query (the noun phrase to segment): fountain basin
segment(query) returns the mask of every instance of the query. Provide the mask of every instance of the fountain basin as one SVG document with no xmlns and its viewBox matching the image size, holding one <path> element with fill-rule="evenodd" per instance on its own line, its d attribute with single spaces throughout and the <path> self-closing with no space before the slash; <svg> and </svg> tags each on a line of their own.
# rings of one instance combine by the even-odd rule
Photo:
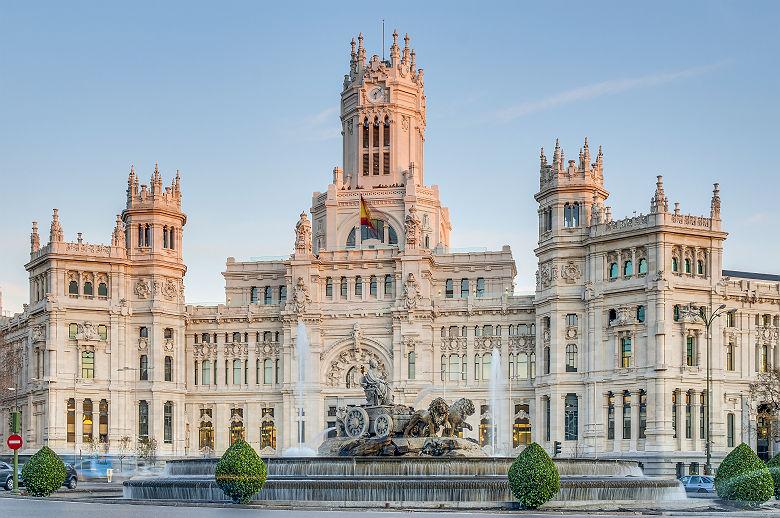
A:
<svg viewBox="0 0 780 518">
<path fill-rule="evenodd" d="M 344 458 L 274 458 L 264 459 L 268 468 L 268 478 L 264 488 L 254 497 L 254 501 L 280 505 L 313 506 L 354 505 L 366 506 L 391 504 L 424 507 L 445 504 L 449 507 L 513 507 L 517 505 L 509 489 L 507 473 L 513 458 L 432 458 L 418 457 L 386 458 L 366 457 Z M 640 501 L 681 500 L 686 498 L 684 490 L 678 481 L 643 477 L 636 462 L 621 460 L 555 459 L 561 478 L 561 487 L 551 505 L 569 505 L 573 502 L 609 501 L 635 504 Z M 172 500 L 202 502 L 229 502 L 217 486 L 213 474 L 217 458 L 211 459 L 183 459 L 168 461 L 165 476 L 133 478 L 124 482 L 124 498 L 144 500 Z"/>
</svg>

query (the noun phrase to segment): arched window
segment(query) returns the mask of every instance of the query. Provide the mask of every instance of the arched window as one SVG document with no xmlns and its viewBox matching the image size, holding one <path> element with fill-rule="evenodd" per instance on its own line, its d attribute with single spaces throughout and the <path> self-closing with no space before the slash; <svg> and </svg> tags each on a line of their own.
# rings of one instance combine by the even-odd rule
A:
<svg viewBox="0 0 780 518">
<path fill-rule="evenodd" d="M 564 204 L 564 227 L 571 227 L 572 225 L 571 207 L 569 203 Z"/>
<path fill-rule="evenodd" d="M 617 263 L 611 263 L 609 269 L 609 277 L 612 278 L 617 278 L 618 276 L 618 267 Z"/>
<path fill-rule="evenodd" d="M 107 340 L 107 326 L 103 324 L 99 324 L 101 325 L 98 325 L 98 334 L 101 340 Z"/>
<path fill-rule="evenodd" d="M 697 260 L 697 274 L 700 275 L 704 275 L 704 268 L 703 261 L 701 260 Z"/>
<path fill-rule="evenodd" d="M 686 339 L 686 366 L 695 366 L 695 338 L 692 336 L 688 336 Z"/>
<path fill-rule="evenodd" d="M 102 282 L 100 282 L 98 288 L 98 296 L 101 297 L 107 297 L 107 287 L 106 283 Z"/>
<path fill-rule="evenodd" d="M 440 375 L 441 381 L 445 381 L 446 380 L 447 370 L 447 355 L 441 355 L 440 362 Z"/>
<path fill-rule="evenodd" d="M 354 365 L 347 371 L 346 378 L 346 387 L 347 389 L 359 387 L 356 379 L 357 369 Z"/>
<path fill-rule="evenodd" d="M 264 290 L 264 304 L 271 304 L 272 302 L 272 289 L 270 286 L 266 286 Z"/>
<path fill-rule="evenodd" d="M 370 295 L 375 296 L 377 295 L 377 280 L 375 276 L 371 276 L 370 279 L 370 287 L 369 291 Z"/>
<path fill-rule="evenodd" d="M 342 298 L 346 298 L 348 289 L 346 277 L 341 277 L 340 282 L 340 294 Z"/>
<path fill-rule="evenodd" d="M 209 421 L 201 421 L 199 428 L 199 449 L 203 450 L 206 449 L 213 450 L 214 446 L 214 431 L 212 423 Z"/>
<path fill-rule="evenodd" d="M 365 118 L 363 124 L 362 141 L 363 139 L 362 146 L 364 148 L 369 148 L 369 123 L 367 118 Z M 367 175 L 367 171 L 364 169 L 364 175 Z"/>
<path fill-rule="evenodd" d="M 167 226 L 163 226 L 163 248 L 168 248 L 168 228 Z"/>
<path fill-rule="evenodd" d="M 347 237 L 346 248 L 354 248 L 356 245 L 356 229 L 354 226 Z"/>
<path fill-rule="evenodd" d="M 230 444 L 232 444 L 238 439 L 244 440 L 245 436 L 245 429 L 242 421 L 233 421 L 230 426 Z"/>
<path fill-rule="evenodd" d="M 566 326 L 573 327 L 578 325 L 578 318 L 576 314 L 567 314 L 565 318 L 565 320 Z"/>
<path fill-rule="evenodd" d="M 165 356 L 164 363 L 164 381 L 171 382 L 173 377 L 173 358 L 170 356 Z"/>
<path fill-rule="evenodd" d="M 451 279 L 447 279 L 445 283 L 445 298 L 453 298 L 454 294 L 453 280 Z"/>
<path fill-rule="evenodd" d="M 379 132 L 380 125 L 379 121 L 377 117 L 374 118 L 372 137 L 372 147 L 374 148 L 379 147 L 380 143 Z"/>
<path fill-rule="evenodd" d="M 643 258 L 642 257 L 639 261 L 639 266 L 638 273 L 641 274 L 646 274 L 647 272 L 647 259 Z"/>
<path fill-rule="evenodd" d="M 530 409 L 529 405 L 525 405 L 515 404 L 515 416 L 513 426 L 513 447 L 517 448 L 518 447 L 527 446 L 531 441 Z"/>
<path fill-rule="evenodd" d="M 357 296 L 362 296 L 363 286 L 362 276 L 357 276 L 355 280 L 355 284 L 354 293 Z"/>
<path fill-rule="evenodd" d="M 93 286 L 91 282 L 87 280 L 84 284 L 83 289 L 83 294 L 86 296 L 92 296 L 93 294 Z"/>
<path fill-rule="evenodd" d="M 149 434 L 148 431 L 148 402 L 142 399 L 139 403 L 139 407 L 138 434 L 140 438 L 147 439 Z"/>
<path fill-rule="evenodd" d="M 386 146 L 390 146 L 390 124 L 389 117 L 385 116 L 384 122 L 383 141 L 383 145 Z"/>
<path fill-rule="evenodd" d="M 146 223 L 144 230 L 144 246 L 149 247 L 151 242 L 151 230 L 150 226 Z"/>
<path fill-rule="evenodd" d="M 104 444 L 108 442 L 108 403 L 106 399 L 102 399 L 99 404 L 99 427 L 98 431 L 99 437 L 99 442 Z"/>
<path fill-rule="evenodd" d="M 621 340 L 621 367 L 628 368 L 632 366 L 632 345 L 630 337 L 622 337 Z"/>
<path fill-rule="evenodd" d="M 627 389 L 623 394 L 623 439 L 631 439 L 631 398 L 630 394 Z"/>
<path fill-rule="evenodd" d="M 144 354 L 140 356 L 139 363 L 139 380 L 143 381 L 148 380 L 148 355 Z"/>
<path fill-rule="evenodd" d="M 208 333 L 202 333 L 201 338 L 202 343 L 206 344 L 210 343 L 210 334 Z"/>
<path fill-rule="evenodd" d="M 69 295 L 77 295 L 79 294 L 78 285 L 77 281 L 73 280 L 71 282 L 70 280 L 68 291 Z"/>
<path fill-rule="evenodd" d="M 170 401 L 165 401 L 163 409 L 163 442 L 166 444 L 172 444 L 173 440 L 173 403 Z"/>
<path fill-rule="evenodd" d="M 629 276 L 633 274 L 633 269 L 632 262 L 629 260 L 624 263 L 624 267 L 623 272 L 624 276 Z"/>
<path fill-rule="evenodd" d="M 235 385 L 241 385 L 241 370 L 242 372 L 241 365 L 241 359 L 233 359 L 233 378 L 232 383 Z"/>
<path fill-rule="evenodd" d="M 169 249 L 174 250 L 175 248 L 175 233 L 174 228 L 170 228 L 169 233 Z"/>
<path fill-rule="evenodd" d="M 407 356 L 408 364 L 408 379 L 412 380 L 416 378 L 416 359 L 414 351 L 410 351 Z"/>
<path fill-rule="evenodd" d="M 386 275 L 384 281 L 384 294 L 387 295 L 392 295 L 393 291 L 393 285 L 392 276 L 390 275 Z"/>
<path fill-rule="evenodd" d="M 201 373 L 202 371 L 201 382 L 202 385 L 211 385 L 211 363 L 209 360 L 205 360 L 202 362 L 202 366 Z"/>
<path fill-rule="evenodd" d="M 144 244 L 144 231 L 143 227 L 140 223 L 138 226 L 138 246 L 143 248 Z"/>
<path fill-rule="evenodd" d="M 574 344 L 569 344 L 566 348 L 566 372 L 577 372 L 577 346 Z"/>
<path fill-rule="evenodd" d="M 273 419 L 274 415 L 274 407 L 262 408 L 262 419 L 260 433 L 260 448 L 267 448 L 276 449 L 276 430 L 275 423 Z"/>
<path fill-rule="evenodd" d="M 684 264 L 684 272 L 689 274 L 690 272 L 691 274 L 691 266 L 690 259 L 685 259 Z"/>
<path fill-rule="evenodd" d="M 388 239 L 389 237 L 388 243 L 391 245 L 396 245 L 398 244 L 398 240 L 396 232 L 392 226 L 388 224 Z"/>
<path fill-rule="evenodd" d="M 672 271 L 674 272 L 678 272 L 679 269 L 678 260 L 676 257 L 673 257 L 672 260 Z"/>
<path fill-rule="evenodd" d="M 640 305 L 639 307 L 638 305 L 636 317 L 638 322 L 643 323 L 644 323 L 646 319 L 645 310 L 646 312 L 645 307 L 644 305 Z"/>
<path fill-rule="evenodd" d="M 92 442 L 93 438 L 93 405 L 91 399 L 86 399 L 83 401 L 82 424 L 82 441 L 86 443 Z"/>
<path fill-rule="evenodd" d="M 579 214 L 580 210 L 580 206 L 579 203 L 575 202 L 572 207 L 572 227 L 578 227 L 580 218 Z"/>
<path fill-rule="evenodd" d="M 325 285 L 326 296 L 331 297 L 332 295 L 333 287 L 333 283 L 332 278 L 328 277 L 327 279 L 326 277 L 326 287 Z"/>
<path fill-rule="evenodd" d="M 608 392 L 607 426 L 607 439 L 612 441 L 615 437 L 615 398 L 613 392 Z"/>
<path fill-rule="evenodd" d="M 578 440 L 578 399 L 576 394 L 568 393 L 565 398 L 564 418 L 565 430 L 564 440 Z"/>
<path fill-rule="evenodd" d="M 237 332 L 234 332 L 232 335 L 232 341 L 233 343 L 237 343 L 241 342 L 241 333 Z"/>
</svg>

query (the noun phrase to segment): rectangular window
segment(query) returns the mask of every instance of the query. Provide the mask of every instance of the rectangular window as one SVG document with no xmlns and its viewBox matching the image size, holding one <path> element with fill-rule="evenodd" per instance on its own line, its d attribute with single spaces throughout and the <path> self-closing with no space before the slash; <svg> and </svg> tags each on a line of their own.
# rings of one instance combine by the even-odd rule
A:
<svg viewBox="0 0 780 518">
<path fill-rule="evenodd" d="M 460 357 L 456 354 L 452 354 L 449 358 L 449 381 L 457 381 L 460 377 Z"/>
<path fill-rule="evenodd" d="M 469 295 L 469 283 L 468 279 L 463 279 L 461 280 L 460 289 L 460 297 L 463 298 L 467 298 Z"/>
<path fill-rule="evenodd" d="M 374 153 L 372 159 L 373 157 L 373 164 L 372 171 L 373 175 L 379 175 L 379 153 Z"/>
<path fill-rule="evenodd" d="M 166 356 L 164 360 L 164 380 L 168 382 L 172 382 L 173 359 L 171 356 Z"/>
<path fill-rule="evenodd" d="M 392 277 L 390 275 L 386 275 L 385 277 L 384 284 L 384 294 L 387 295 L 392 295 L 393 287 Z"/>
<path fill-rule="evenodd" d="M 678 423 L 677 410 L 677 394 L 675 390 L 672 395 L 672 419 L 673 435 L 676 439 L 677 435 L 677 427 Z"/>
<path fill-rule="evenodd" d="M 685 396 L 685 435 L 686 439 L 692 439 L 692 410 L 691 393 L 687 392 Z"/>
<path fill-rule="evenodd" d="M 148 359 L 147 355 L 141 355 L 139 361 L 139 380 L 148 380 Z"/>
<path fill-rule="evenodd" d="M 690 336 L 686 338 L 686 366 L 695 366 L 694 347 L 694 337 Z"/>
<path fill-rule="evenodd" d="M 138 424 L 138 432 L 139 438 L 146 439 L 148 438 L 148 402 L 144 400 L 140 400 L 138 408 L 139 410 L 138 417 L 139 415 Z"/>
<path fill-rule="evenodd" d="M 383 174 L 388 175 L 390 172 L 390 153 L 388 152 L 384 152 L 383 155 Z"/>
<path fill-rule="evenodd" d="M 408 379 L 412 380 L 416 378 L 416 362 L 415 353 L 416 352 L 412 351 L 408 353 Z"/>
<path fill-rule="evenodd" d="M 476 296 L 479 297 L 484 297 L 485 293 L 485 279 L 483 278 L 478 278 L 477 281 Z"/>
<path fill-rule="evenodd" d="M 453 298 L 454 294 L 453 284 L 453 280 L 451 279 L 447 279 L 445 283 L 445 297 L 448 298 Z"/>
<path fill-rule="evenodd" d="M 104 399 L 99 402 L 99 442 L 104 444 L 108 442 L 108 401 Z"/>
<path fill-rule="evenodd" d="M 264 365 L 263 370 L 264 368 L 263 375 L 263 384 L 272 384 L 273 380 L 273 361 L 270 359 L 265 359 L 263 365 Z"/>
<path fill-rule="evenodd" d="M 328 277 L 326 280 L 325 292 L 326 296 L 330 297 L 332 296 L 332 292 L 333 284 L 332 278 Z"/>
<path fill-rule="evenodd" d="M 340 293 L 342 298 L 346 298 L 348 289 L 347 283 L 347 279 L 343 276 L 340 281 Z"/>
<path fill-rule="evenodd" d="M 194 363 L 194 385 L 198 386 L 199 378 L 199 367 L 197 359 Z"/>
<path fill-rule="evenodd" d="M 623 439 L 631 439 L 631 397 L 628 392 L 624 392 L 623 399 Z"/>
<path fill-rule="evenodd" d="M 729 327 L 734 327 L 734 314 L 736 314 L 732 311 L 728 311 L 726 314 L 726 326 Z"/>
<path fill-rule="evenodd" d="M 368 153 L 364 153 L 362 158 L 363 162 L 363 176 L 368 176 L 370 172 L 369 161 L 370 161 Z M 363 147 L 367 147 L 367 144 Z"/>
<path fill-rule="evenodd" d="M 233 385 L 241 385 L 241 360 L 237 359 L 233 359 Z"/>
<path fill-rule="evenodd" d="M 565 400 L 564 416 L 565 426 L 565 433 L 564 440 L 578 440 L 578 399 L 576 394 L 571 393 L 566 395 Z"/>
<path fill-rule="evenodd" d="M 576 314 L 567 314 L 566 317 L 566 326 L 577 326 L 578 319 Z"/>
<path fill-rule="evenodd" d="M 551 400 L 549 396 L 545 398 L 546 412 L 545 423 L 546 421 L 545 429 L 545 433 L 546 441 L 550 442 L 551 434 Z"/>
<path fill-rule="evenodd" d="M 705 397 L 705 393 L 701 393 L 700 396 L 700 439 L 705 439 L 705 420 L 706 412 Z"/>
<path fill-rule="evenodd" d="M 642 439 L 646 438 L 646 432 L 647 410 L 647 396 L 645 391 L 641 389 L 640 393 L 639 420 L 639 438 Z"/>
<path fill-rule="evenodd" d="M 377 295 L 377 280 L 375 276 L 371 276 L 370 279 L 370 295 L 375 296 Z"/>
<path fill-rule="evenodd" d="M 81 355 L 82 363 L 82 368 L 81 377 L 84 379 L 89 379 L 94 378 L 94 351 L 83 351 Z"/>
<path fill-rule="evenodd" d="M 164 404 L 164 444 L 170 444 L 174 441 L 172 440 L 173 430 L 173 403 L 169 401 Z"/>
<path fill-rule="evenodd" d="M 67 432 L 66 439 L 68 443 L 75 443 L 75 398 L 70 398 L 67 402 Z"/>
<path fill-rule="evenodd" d="M 287 287 L 282 285 L 279 289 L 279 303 L 282 304 L 286 303 L 286 299 Z"/>
<path fill-rule="evenodd" d="M 732 371 L 734 370 L 734 344 L 729 344 L 726 349 L 726 366 L 727 370 Z"/>
<path fill-rule="evenodd" d="M 363 284 L 362 277 L 358 276 L 355 281 L 355 287 L 354 292 L 356 296 L 362 296 L 362 290 Z"/>
<path fill-rule="evenodd" d="M 735 421 L 733 413 L 727 413 L 727 447 L 734 447 L 735 439 Z"/>
<path fill-rule="evenodd" d="M 607 435 L 608 440 L 613 440 L 615 437 L 615 406 L 614 395 L 610 392 L 608 395 Z"/>
<path fill-rule="evenodd" d="M 89 399 L 85 399 L 82 404 L 83 411 L 82 412 L 82 441 L 85 443 L 90 443 L 93 439 L 93 408 L 92 401 Z"/>
</svg>

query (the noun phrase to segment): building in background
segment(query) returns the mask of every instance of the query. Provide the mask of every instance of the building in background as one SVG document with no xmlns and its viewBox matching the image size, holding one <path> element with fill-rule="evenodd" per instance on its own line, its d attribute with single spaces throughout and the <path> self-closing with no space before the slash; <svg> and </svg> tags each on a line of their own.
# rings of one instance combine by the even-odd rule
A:
<svg viewBox="0 0 780 518">
<path fill-rule="evenodd" d="M 359 368 L 373 358 L 392 384 L 396 403 L 425 407 L 434 396 L 471 398 L 477 408 L 462 436 L 516 452 L 534 440 L 550 450 L 560 440 L 565 455 L 640 459 L 650 473 L 670 474 L 704 465 L 707 332 L 692 305 L 735 310 L 713 321 L 711 346 L 713 454 L 716 462 L 733 446 L 745 441 L 766 456 L 780 449 L 768 439 L 770 423 L 761 407 L 748 399 L 748 382 L 779 363 L 780 276 L 724 271 L 721 262 L 724 239 L 716 183 L 709 216 L 692 216 L 670 207 L 659 176 L 648 213 L 614 220 L 608 208 L 601 148 L 592 162 L 587 139 L 576 160 L 567 161 L 557 141 L 551 164 L 541 151 L 536 294 L 514 295 L 515 263 L 508 245 L 497 251 L 450 249 L 450 211 L 441 203 L 438 186 L 424 184 L 425 101 L 423 75 L 406 36 L 402 49 L 394 33 L 389 62 L 366 56 L 362 35 L 354 42 L 341 96 L 343 166 L 334 168 L 332 184 L 312 196 L 312 207 L 297 221 L 292 255 L 276 261 L 226 261 L 226 303 L 215 306 L 186 306 L 183 295 L 184 216 L 179 176 L 165 189 L 157 167 L 147 186 L 130 170 L 126 207 L 118 217 L 110 246 L 66 241 L 56 208 L 47 245 L 41 246 L 36 222 L 31 235 L 30 300 L 22 313 L 0 320 L 0 361 L 4 361 L 0 432 L 5 443 L 11 409 L 21 408 L 27 450 L 47 444 L 60 453 L 118 451 L 122 438 L 154 440 L 162 457 L 222 452 L 239 436 L 264 454 L 279 454 L 288 447 L 317 444 L 334 424 L 339 407 L 363 401 Z M 304 323 L 311 352 L 304 360 L 297 353 L 299 321 Z M 298 369 L 303 360 L 309 374 L 302 405 L 297 395 Z M 499 403 L 491 405 L 490 384 L 499 386 Z"/>
</svg>

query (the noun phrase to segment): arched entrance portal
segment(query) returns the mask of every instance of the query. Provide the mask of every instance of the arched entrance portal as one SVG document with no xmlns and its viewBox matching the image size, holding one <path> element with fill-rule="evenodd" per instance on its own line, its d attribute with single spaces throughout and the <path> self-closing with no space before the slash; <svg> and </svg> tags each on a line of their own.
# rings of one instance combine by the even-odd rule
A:
<svg viewBox="0 0 780 518">
<path fill-rule="evenodd" d="M 756 452 L 759 458 L 765 461 L 769 460 L 772 456 L 771 452 L 772 422 L 771 414 L 769 405 L 764 404 L 759 406 L 757 410 L 756 426 L 757 434 Z"/>
</svg>

